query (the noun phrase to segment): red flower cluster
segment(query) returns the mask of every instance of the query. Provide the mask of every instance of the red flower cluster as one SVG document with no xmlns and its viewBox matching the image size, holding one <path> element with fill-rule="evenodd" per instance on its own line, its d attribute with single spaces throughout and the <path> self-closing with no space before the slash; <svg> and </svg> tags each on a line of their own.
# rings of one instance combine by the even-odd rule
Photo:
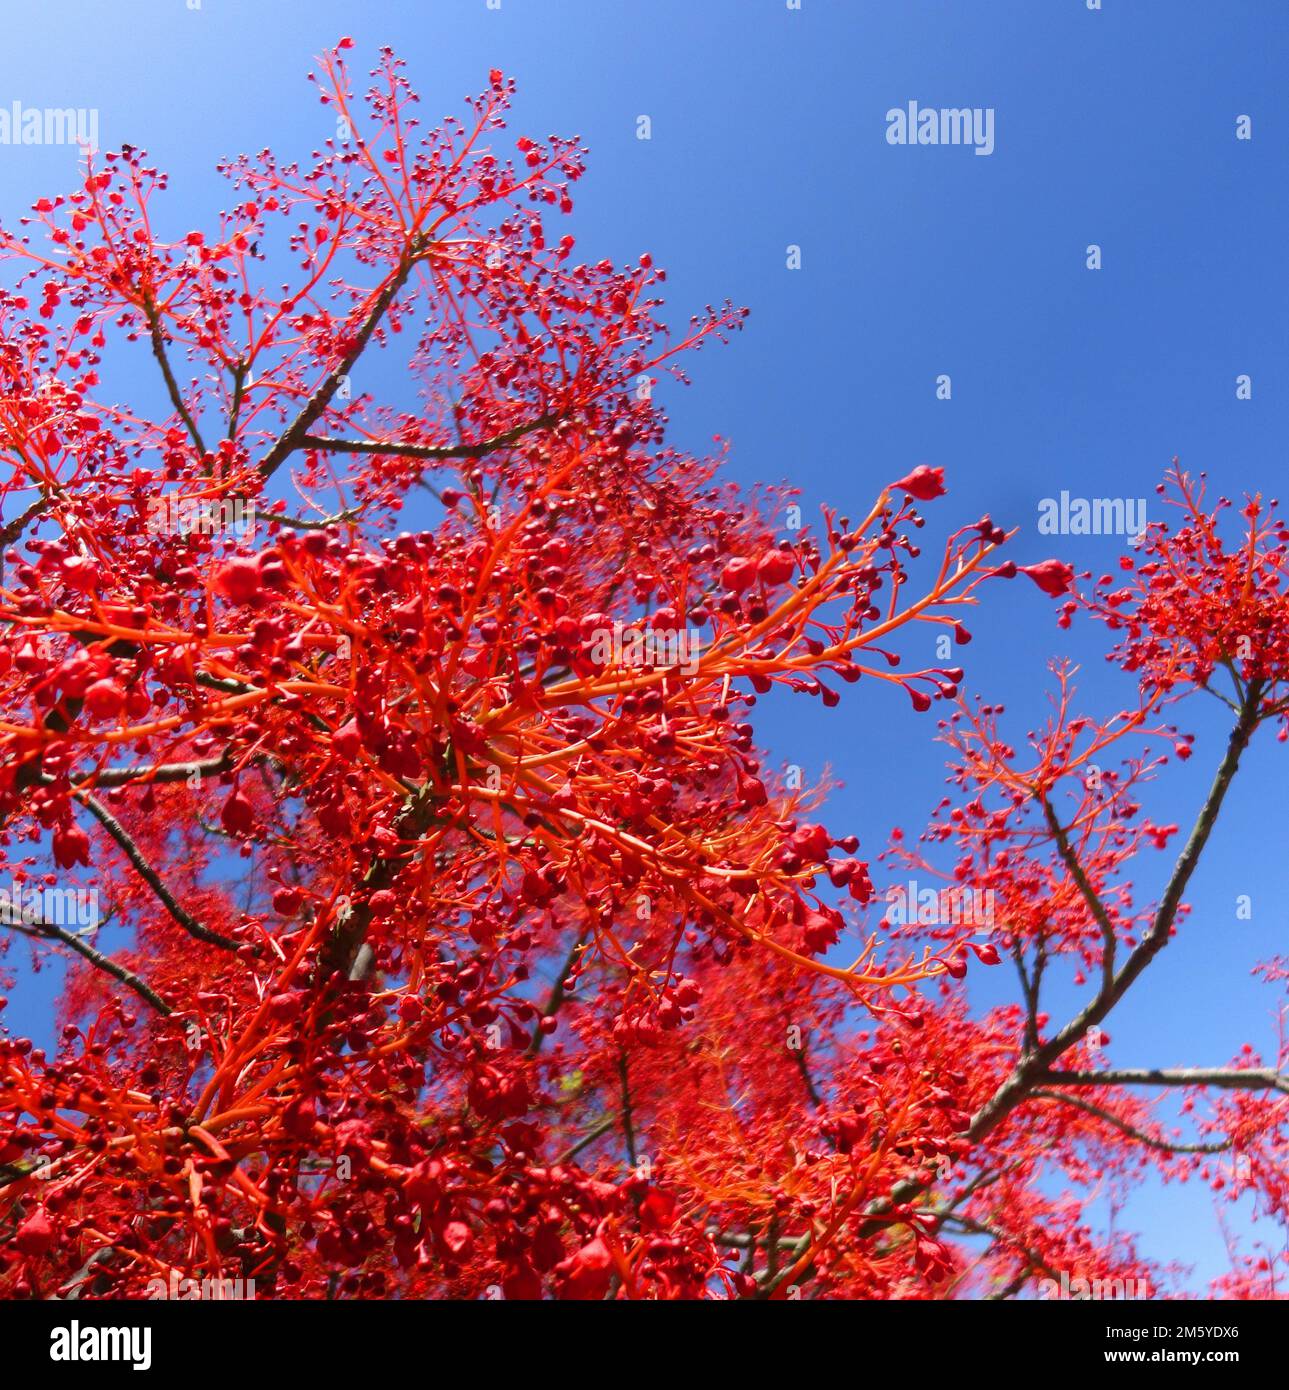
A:
<svg viewBox="0 0 1289 1390">
<path fill-rule="evenodd" d="M 110 955 L 38 906 L 4 921 L 4 938 L 74 955 L 56 1051 L 0 1033 L 0 1294 L 136 1297 L 158 1276 L 254 1278 L 259 1296 L 598 1298 L 939 1296 L 1012 1288 L 1086 1261 L 1136 1277 L 1146 1272 L 1129 1245 L 1094 1241 L 1080 1199 L 1048 1197 L 1047 1168 L 1127 1177 L 1144 1151 L 1179 1173 L 1190 1163 L 1145 1106 L 1090 1080 L 1089 1035 L 1172 932 L 1185 882 L 1152 912 L 1135 907 L 1121 874 L 1138 852 L 1171 839 L 1135 805 L 1151 756 L 1062 801 L 1108 744 L 1157 727 L 1163 700 L 1233 665 L 1241 739 L 1278 712 L 1280 534 L 1259 523 L 1254 548 L 1228 557 L 1198 512 L 1138 587 L 1085 602 L 1125 635 L 1124 665 L 1143 674 L 1141 708 L 1100 725 L 1061 710 L 1021 768 L 992 708 L 959 711 L 960 667 L 905 669 L 895 648 L 914 623 L 961 624 L 1007 535 L 987 517 L 953 533 L 923 582 L 914 535 L 945 481 L 926 465 L 890 485 L 858 522 L 828 511 L 818 535 L 778 527 L 783 494 L 739 495 L 707 460 L 669 449 L 647 381 L 679 373 L 679 355 L 740 326 L 739 310 L 711 311 L 676 342 L 663 336 L 655 266 L 582 261 L 549 220 L 569 208 L 584 154 L 573 141 L 521 139 L 501 154 L 511 85 L 496 71 L 464 119 L 422 133 L 402 65 L 383 53 L 363 113 L 340 54 L 324 57 L 317 89 L 350 132 L 301 165 L 265 154 L 227 166 L 239 199 L 213 229 L 162 242 L 153 213 L 166 181 L 136 148 L 109 155 L 72 196 L 46 200 L 1 243 L 18 281 L 0 296 L 5 571 L 0 592 L 0 807 L 8 875 L 29 889 L 91 887 L 131 941 Z M 948 708 L 960 791 L 928 836 L 958 846 L 955 879 L 987 888 L 1005 908 L 989 941 L 962 922 L 864 926 L 882 907 L 856 837 L 821 823 L 815 793 L 782 786 L 755 747 L 752 710 L 776 686 L 831 707 L 855 681 L 899 686 L 917 709 Z M 98 365 L 124 340 L 151 353 L 170 403 L 164 419 L 105 400 Z M 1086 1015 L 1057 1028 L 1038 1001 L 1044 961 L 1065 951 L 1102 977 Z M 1019 966 L 1024 1003 L 972 1020 L 958 986 L 970 956 Z M 1238 1132 L 1266 1193 L 1276 1118 L 1250 1094 L 1210 1121 Z M 421 403 L 413 413 L 381 403 L 366 364 L 398 336 Z M 1232 585 L 1248 585 L 1231 637 L 1249 629 L 1250 654 L 1224 653 L 1212 624 Z M 1048 595 L 1071 592 L 1070 568 L 1053 560 L 1022 569 Z M 163 518 L 240 516 L 249 504 L 256 526 L 167 524 Z"/>
</svg>

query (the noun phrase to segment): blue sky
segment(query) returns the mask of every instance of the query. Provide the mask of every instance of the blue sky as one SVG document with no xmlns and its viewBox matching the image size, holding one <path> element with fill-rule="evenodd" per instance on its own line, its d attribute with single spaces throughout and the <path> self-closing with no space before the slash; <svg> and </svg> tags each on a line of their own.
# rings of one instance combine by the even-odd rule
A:
<svg viewBox="0 0 1289 1390">
<path fill-rule="evenodd" d="M 1289 8 L 1274 0 L 1107 0 L 1094 12 L 1081 0 L 800 0 L 540 0 L 428 0 L 419 4 L 200 0 L 62 0 L 56 9 L 5 2 L 0 104 L 98 108 L 101 145 L 140 144 L 172 175 L 169 226 L 200 227 L 232 199 L 213 169 L 218 158 L 271 143 L 283 155 L 305 154 L 332 130 L 304 77 L 316 52 L 347 32 L 358 40 L 357 67 L 383 42 L 406 57 L 428 122 L 483 86 L 494 65 L 519 80 L 516 132 L 581 134 L 592 154 L 571 226 L 583 255 L 628 260 L 647 250 L 668 269 L 672 322 L 726 297 L 753 310 L 745 334 L 693 361 L 694 388 L 663 387 L 676 441 L 700 450 L 715 432 L 731 439 L 735 477 L 788 482 L 855 515 L 884 482 L 923 462 L 945 467 L 951 489 L 927 529 L 988 513 L 1021 529 L 1013 553 L 1021 563 L 1054 554 L 1100 573 L 1121 542 L 1037 534 L 1038 502 L 1061 492 L 1148 498 L 1173 455 L 1229 493 L 1281 487 L 1288 417 L 1286 296 Z M 1121 1065 L 1223 1064 L 1245 1040 L 1273 1053 L 1276 999 L 1248 977 L 1252 962 L 1285 948 L 1289 859 L 1280 849 L 1286 753 L 1264 732 L 1246 764 L 1192 893 L 1195 915 L 1111 1022 L 1110 1056 Z M 844 777 L 829 818 L 876 853 L 892 823 L 916 830 L 942 791 L 942 758 L 930 722 L 890 695 L 856 691 L 831 715 L 812 702 L 766 709 L 759 731 L 778 759 Z M 1104 665 L 1097 633 L 1058 634 L 1052 607 L 1030 584 L 994 585 L 964 657 L 970 689 L 1007 702 L 1021 731 L 1036 719 L 1049 656 L 1068 651 L 1087 661 L 1080 681 L 1090 712 L 1116 710 L 1131 693 Z M 1194 1263 L 1197 1283 L 1225 1268 L 1223 1245 L 1205 1190 L 1148 1190 L 1124 1214 L 1148 1253 Z M 995 110 L 995 151 L 888 145 L 885 113 L 907 103 Z M 0 147 L 0 218 L 75 182 L 71 149 Z M 1160 788 L 1159 819 L 1186 819 L 1220 754 L 1221 710 L 1189 709 L 1197 756 Z M 38 1030 L 34 995 L 8 1021 Z M 976 983 L 982 1001 L 1008 993 L 1005 979 Z M 1236 895 L 1252 896 L 1253 921 L 1236 920 Z M 1252 399 L 1236 400 L 1237 375 L 1252 377 Z M 1102 247 L 1103 269 L 1085 268 L 1090 243 Z M 940 373 L 952 377 L 952 400 L 935 398 Z M 1236 140 L 1237 117 L 1251 118 L 1251 140 Z M 652 139 L 637 140 L 639 116 L 650 117 Z M 787 269 L 788 247 L 800 247 L 801 269 Z"/>
</svg>

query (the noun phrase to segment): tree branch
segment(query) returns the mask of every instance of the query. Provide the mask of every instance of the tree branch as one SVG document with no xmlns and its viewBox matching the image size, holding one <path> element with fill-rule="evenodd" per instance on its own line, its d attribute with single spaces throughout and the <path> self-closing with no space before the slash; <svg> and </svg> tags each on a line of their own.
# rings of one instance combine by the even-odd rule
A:
<svg viewBox="0 0 1289 1390">
<path fill-rule="evenodd" d="M 157 309 L 150 293 L 145 292 L 142 298 L 142 308 L 149 327 L 150 337 L 153 354 L 159 365 L 172 404 L 187 428 L 197 449 L 203 456 L 208 452 L 198 425 L 185 403 L 168 358 L 165 339 Z"/>
<path fill-rule="evenodd" d="M 103 971 L 127 986 L 163 1015 L 168 1016 L 173 1010 L 142 978 L 108 957 L 75 933 L 55 924 L 38 920 L 27 922 L 15 921 L 0 915 L 0 924 L 30 937 L 57 941 L 75 951 L 97 968 Z"/>
<path fill-rule="evenodd" d="M 1045 1099 L 1068 1105 L 1090 1114 L 1108 1123 L 1130 1138 L 1160 1151 L 1177 1154 L 1213 1154 L 1223 1152 L 1231 1148 L 1232 1140 L 1215 1143 L 1186 1145 L 1159 1140 L 1134 1127 L 1111 1112 L 1077 1097 L 1064 1095 L 1058 1092 L 1035 1088 L 1029 1094 L 1028 1099 Z"/>
<path fill-rule="evenodd" d="M 206 927 L 190 915 L 175 899 L 129 835 L 111 813 L 88 792 L 77 792 L 78 797 L 103 826 L 124 852 L 138 873 L 170 915 L 185 931 L 198 940 L 233 951 L 240 951 L 240 943 Z"/>
<path fill-rule="evenodd" d="M 1102 969 L 1102 990 L 1112 988 L 1115 966 L 1117 942 L 1114 925 L 1103 903 L 1093 887 L 1069 841 L 1067 832 L 1059 823 L 1054 810 L 1044 796 L 1041 801 L 1045 818 L 1062 860 L 1101 931 L 1103 942 Z"/>
<path fill-rule="evenodd" d="M 588 928 L 581 932 L 574 942 L 559 971 L 541 1015 L 542 1019 L 554 1016 L 563 1004 L 566 994 L 565 982 L 571 975 L 578 958 L 585 947 L 589 932 Z M 539 1053 L 546 1035 L 538 1024 L 525 1054 L 526 1059 L 531 1059 Z"/>
<path fill-rule="evenodd" d="M 125 786 L 164 784 L 187 780 L 192 777 L 216 776 L 232 767 L 232 755 L 227 751 L 218 758 L 171 764 L 102 769 L 76 785 L 78 790 L 93 787 L 99 789 L 117 788 Z M 57 779 L 43 773 L 38 780 L 38 785 L 52 785 Z"/>
<path fill-rule="evenodd" d="M 554 426 L 560 418 L 556 415 L 545 414 L 530 422 L 517 426 L 490 439 L 473 444 L 433 446 L 387 441 L 351 440 L 305 435 L 299 441 L 299 446 L 331 452 L 398 456 L 426 460 L 477 459 L 509 446 L 528 434 Z"/>
<path fill-rule="evenodd" d="M 596 1140 L 616 1127 L 620 1117 L 616 1114 L 610 1114 L 579 1140 L 566 1150 L 556 1161 L 556 1166 L 561 1166 L 570 1162 L 584 1149 Z"/>
<path fill-rule="evenodd" d="M 628 1065 L 625 1051 L 619 1051 L 618 1060 L 618 1071 L 620 1082 L 622 1107 L 620 1116 L 630 1166 L 634 1169 L 638 1166 L 638 1158 L 629 1083 Z"/>
<path fill-rule="evenodd" d="M 425 248 L 423 238 L 418 234 L 405 250 L 399 264 L 377 297 L 349 347 L 336 366 L 327 374 L 290 425 L 271 448 L 260 464 L 260 473 L 265 478 L 270 477 L 285 460 L 302 445 L 314 423 L 324 414 L 340 385 L 341 379 L 349 373 L 423 254 Z"/>
<path fill-rule="evenodd" d="M 811 1104 L 815 1109 L 821 1109 L 824 1103 L 811 1074 L 803 1045 L 801 1049 L 791 1049 L 798 1070 L 801 1076 Z"/>
<path fill-rule="evenodd" d="M 988 1134 L 1017 1106 L 1051 1064 L 1108 1015 L 1167 942 L 1180 902 L 1213 828 L 1248 741 L 1259 722 L 1262 684 L 1251 682 L 1238 719 L 1229 737 L 1225 754 L 1149 927 L 1118 973 L 1103 984 L 1091 1002 L 1040 1049 L 1026 1051 L 1008 1078 L 999 1086 L 992 1098 L 975 1113 L 966 1136 L 975 1143 Z"/>
<path fill-rule="evenodd" d="M 28 524 L 47 508 L 50 499 L 48 492 L 42 492 L 24 511 L 0 528 L 0 546 L 7 547 L 17 540 L 25 530 Z"/>
<path fill-rule="evenodd" d="M 431 788 L 428 783 L 410 793 L 393 827 L 400 841 L 411 842 L 403 852 L 373 859 L 361 882 L 368 895 L 389 885 L 418 850 L 420 840 L 433 820 L 434 804 Z M 368 896 L 351 907 L 348 917 L 337 922 L 318 957 L 318 978 L 323 981 L 333 972 L 349 978 L 371 922 L 371 910 Z"/>
<path fill-rule="evenodd" d="M 996 1243 L 1008 1246 L 1024 1255 L 1028 1263 L 1025 1277 L 1037 1270 L 1060 1282 L 1060 1275 L 1045 1258 L 1014 1235 L 983 1222 L 955 1213 L 946 1213 L 943 1218 L 945 1222 L 956 1226 L 964 1233 L 988 1236 Z M 1011 1296 L 1007 1291 L 992 1297 Z"/>
<path fill-rule="evenodd" d="M 1087 1077 L 1078 1084 L 1107 1084 L 1116 1073 L 1052 1073 L 1050 1065 L 1111 1011 L 1166 942 L 1183 895 L 1214 826 L 1249 739 L 1261 719 L 1262 683 L 1250 683 L 1219 767 L 1149 928 L 1118 974 L 1103 985 L 1089 1005 L 1046 1044 L 1026 1051 L 1009 1076 L 974 1114 L 964 1136 L 975 1144 L 996 1129 L 1041 1080 L 1066 1082 L 1066 1075 Z M 871 1202 L 863 1212 L 868 1219 L 857 1228 L 858 1239 L 868 1239 L 887 1228 L 886 1212 L 925 1193 L 932 1179 L 930 1175 L 897 1182 L 888 1196 Z M 1173 1072 L 1154 1076 L 1185 1076 L 1189 1079 L 1158 1084 L 1228 1084 L 1217 1080 L 1201 1083 L 1199 1072 Z M 1263 1088 L 1285 1089 L 1280 1080 L 1263 1082 Z M 760 1291 L 758 1297 L 770 1297 L 777 1284 Z M 1253 1072 L 1224 1074 L 1251 1077 Z M 1144 1085 L 1149 1074 L 1137 1074 Z M 1203 1073 L 1211 1079 L 1224 1073 Z"/>
<path fill-rule="evenodd" d="M 1066 1086 L 1138 1085 L 1167 1087 L 1208 1086 L 1225 1089 L 1275 1089 L 1289 1095 L 1289 1076 L 1270 1068 L 1260 1069 L 1213 1068 L 1179 1068 L 1175 1069 L 1123 1069 L 1100 1071 L 1049 1071 L 1035 1078 L 1037 1082 Z"/>
</svg>

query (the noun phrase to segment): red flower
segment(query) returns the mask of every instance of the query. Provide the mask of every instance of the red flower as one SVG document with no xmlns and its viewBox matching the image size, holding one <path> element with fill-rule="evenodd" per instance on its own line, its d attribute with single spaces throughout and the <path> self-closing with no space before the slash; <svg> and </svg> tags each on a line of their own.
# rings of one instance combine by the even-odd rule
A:
<svg viewBox="0 0 1289 1390">
<path fill-rule="evenodd" d="M 822 954 L 838 942 L 843 924 L 840 914 L 831 908 L 807 913 L 804 925 L 804 939 L 808 951 L 813 954 Z"/>
<path fill-rule="evenodd" d="M 919 465 L 907 476 L 892 483 L 890 487 L 902 490 L 917 500 L 929 501 L 945 494 L 943 468 Z"/>
<path fill-rule="evenodd" d="M 110 718 L 120 713 L 125 704 L 125 695 L 119 684 L 108 677 L 94 682 L 85 690 L 84 705 L 87 712 L 97 718 Z"/>
<path fill-rule="evenodd" d="M 459 1221 L 448 1222 L 443 1231 L 443 1240 L 445 1245 L 454 1256 L 461 1257 L 467 1252 L 472 1242 L 472 1233 L 468 1225 Z"/>
<path fill-rule="evenodd" d="M 70 868 L 79 863 L 88 866 L 90 862 L 89 852 L 90 842 L 87 833 L 73 822 L 68 822 L 55 829 L 52 839 L 52 847 L 55 861 L 60 867 Z"/>
<path fill-rule="evenodd" d="M 774 549 L 765 552 L 757 563 L 757 576 L 769 587 L 782 585 L 791 579 L 796 569 L 796 560 L 790 552 Z"/>
<path fill-rule="evenodd" d="M 252 804 L 244 793 L 234 789 L 222 807 L 221 818 L 224 829 L 231 835 L 247 834 L 251 831 L 254 821 Z"/>
<path fill-rule="evenodd" d="M 798 827 L 789 838 L 788 844 L 793 852 L 808 861 L 821 862 L 827 859 L 832 840 L 825 827 L 817 824 L 805 824 Z"/>
<path fill-rule="evenodd" d="M 1019 571 L 1029 576 L 1046 594 L 1055 597 L 1071 591 L 1073 585 L 1074 571 L 1070 566 L 1056 559 L 1049 559 L 1033 565 L 1018 567 Z"/>
<path fill-rule="evenodd" d="M 764 806 L 768 800 L 768 794 L 763 782 L 751 775 L 740 773 L 737 780 L 738 796 L 741 803 L 748 807 Z"/>
<path fill-rule="evenodd" d="M 17 1228 L 15 1235 L 15 1245 L 24 1256 L 33 1257 L 46 1253 L 53 1246 L 55 1234 L 44 1207 L 37 1207 Z"/>
<path fill-rule="evenodd" d="M 608 1290 L 613 1264 L 611 1252 L 603 1239 L 597 1236 L 568 1259 L 556 1266 L 555 1273 L 562 1277 L 561 1298 L 586 1301 L 602 1299 Z"/>
<path fill-rule="evenodd" d="M 750 588 L 756 579 L 757 570 L 752 560 L 742 557 L 737 557 L 730 560 L 722 569 L 721 580 L 729 590 L 738 593 Z"/>
<path fill-rule="evenodd" d="M 238 604 L 251 602 L 259 596 L 263 588 L 260 566 L 253 557 L 242 556 L 235 558 L 220 566 L 215 576 L 214 585 L 217 591 L 232 602 Z"/>
</svg>

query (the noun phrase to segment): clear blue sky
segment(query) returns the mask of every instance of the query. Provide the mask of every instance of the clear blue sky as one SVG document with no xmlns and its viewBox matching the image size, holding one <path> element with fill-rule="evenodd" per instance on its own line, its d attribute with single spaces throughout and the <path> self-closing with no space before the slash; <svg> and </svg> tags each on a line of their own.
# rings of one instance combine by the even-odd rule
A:
<svg viewBox="0 0 1289 1390">
<path fill-rule="evenodd" d="M 991 515 L 1023 528 L 1014 552 L 1021 562 L 1056 552 L 1080 568 L 1104 569 L 1118 542 L 1037 535 L 1038 499 L 1058 493 L 1149 497 L 1173 454 L 1229 492 L 1281 487 L 1289 413 L 1285 249 L 1289 155 L 1289 6 L 1275 0 L 1106 0 L 1098 13 L 1079 0 L 803 0 L 797 12 L 780 0 L 547 0 L 272 3 L 268 0 L 64 0 L 49 8 L 4 1 L 0 105 L 98 107 L 102 145 L 140 144 L 172 175 L 171 228 L 199 227 L 231 199 L 213 169 L 218 158 L 271 143 L 282 155 L 305 154 L 332 130 L 304 78 L 313 54 L 346 32 L 357 38 L 356 68 L 383 42 L 406 57 L 428 120 L 450 111 L 498 65 L 520 82 L 516 129 L 582 135 L 592 150 L 572 227 L 586 256 L 631 259 L 648 249 L 668 270 L 673 323 L 726 296 L 753 310 L 746 333 L 693 361 L 694 388 L 664 388 L 677 440 L 697 449 L 717 431 L 732 440 L 738 478 L 784 480 L 855 513 L 883 482 L 925 462 L 946 467 L 952 493 L 931 512 L 933 521 Z M 1122 1065 L 1222 1064 L 1246 1041 L 1273 1053 L 1276 999 L 1247 975 L 1253 961 L 1285 948 L 1289 857 L 1282 851 L 1285 756 L 1265 734 L 1241 777 L 1192 897 L 1196 914 L 1112 1023 L 1111 1057 Z M 818 774 L 828 762 L 846 779 L 829 817 L 876 852 L 892 823 L 916 829 L 942 791 L 941 752 L 904 702 L 853 695 L 828 717 L 812 702 L 769 711 L 760 730 L 778 758 Z M 1118 708 L 1129 693 L 1103 666 L 1092 634 L 1063 639 L 1036 588 L 996 585 L 966 655 L 970 689 L 1008 701 L 1021 731 L 1037 716 L 1047 656 L 1070 649 L 1089 658 L 1082 684 L 1091 710 Z M 1122 1219 L 1143 1232 L 1146 1252 L 1194 1263 L 1197 1284 L 1225 1268 L 1223 1249 L 1205 1190 L 1144 1192 Z M 885 111 L 909 103 L 994 108 L 996 150 L 986 159 L 962 149 L 888 146 Z M 71 187 L 75 155 L 65 148 L 0 147 L 0 216 L 10 219 L 39 196 Z M 1219 756 L 1220 720 L 1196 706 L 1187 723 L 1201 735 L 1191 766 L 1165 783 L 1157 817 L 1183 820 Z M 1236 921 L 1236 894 L 1252 895 L 1253 922 Z M 952 375 L 953 400 L 936 401 L 937 374 Z M 1088 243 L 1103 247 L 1103 270 L 1084 268 Z M 16 1000 L 10 1024 L 42 1027 Z M 1235 399 L 1239 373 L 1252 376 L 1252 400 Z M 1238 116 L 1252 117 L 1252 140 L 1235 139 Z M 786 269 L 787 246 L 801 247 L 802 269 Z M 638 116 L 651 117 L 652 140 L 636 139 Z M 982 1001 L 1002 991 L 1001 977 L 978 987 Z"/>
</svg>

